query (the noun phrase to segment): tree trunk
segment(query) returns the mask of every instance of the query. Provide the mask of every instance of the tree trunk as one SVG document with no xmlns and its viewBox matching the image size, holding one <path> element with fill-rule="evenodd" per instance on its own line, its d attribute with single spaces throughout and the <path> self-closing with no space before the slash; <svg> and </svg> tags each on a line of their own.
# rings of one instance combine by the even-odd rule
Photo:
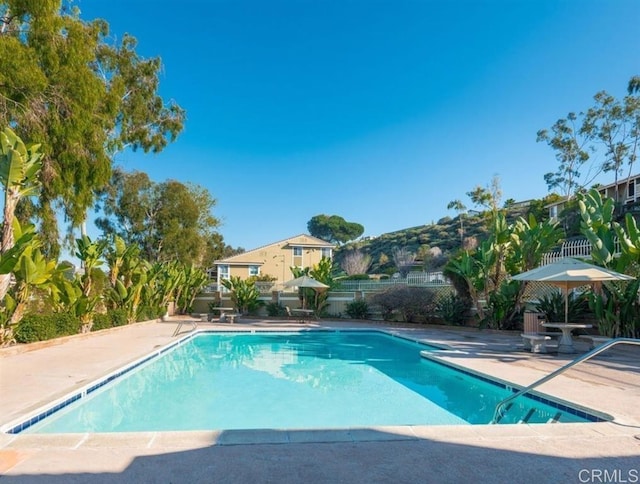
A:
<svg viewBox="0 0 640 484">
<path fill-rule="evenodd" d="M 18 301 L 15 310 L 12 315 L 7 325 L 10 332 L 13 333 L 13 328 L 19 323 L 23 316 L 26 308 L 26 301 Z"/>
</svg>

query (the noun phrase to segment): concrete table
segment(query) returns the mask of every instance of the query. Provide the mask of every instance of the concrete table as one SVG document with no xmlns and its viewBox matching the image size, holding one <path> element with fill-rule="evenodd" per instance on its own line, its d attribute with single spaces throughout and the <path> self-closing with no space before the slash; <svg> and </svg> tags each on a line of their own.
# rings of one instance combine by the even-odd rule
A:
<svg viewBox="0 0 640 484">
<path fill-rule="evenodd" d="M 220 313 L 219 317 L 219 321 L 221 322 L 225 322 L 226 321 L 227 313 L 230 313 L 234 311 L 234 308 L 230 307 L 212 307 L 214 308 L 210 308 L 210 312 L 218 312 Z M 232 321 L 233 323 L 233 319 L 232 317 Z"/>
<path fill-rule="evenodd" d="M 574 329 L 587 329 L 593 326 L 589 324 L 571 323 L 566 323 L 546 322 L 541 325 L 547 328 L 557 328 L 563 332 L 558 344 L 558 353 L 576 353 L 572 338 L 571 333 Z"/>
</svg>

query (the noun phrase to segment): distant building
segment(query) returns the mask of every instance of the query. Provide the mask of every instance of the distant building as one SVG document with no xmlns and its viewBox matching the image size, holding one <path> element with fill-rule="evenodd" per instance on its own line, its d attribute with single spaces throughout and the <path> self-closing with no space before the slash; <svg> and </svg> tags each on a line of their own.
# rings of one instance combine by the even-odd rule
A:
<svg viewBox="0 0 640 484">
<path fill-rule="evenodd" d="M 636 212 L 640 211 L 640 173 L 627 178 L 626 177 L 608 185 L 596 187 L 600 194 L 604 197 L 610 198 L 614 200 L 620 208 L 620 213 L 623 214 L 629 212 Z M 549 216 L 551 220 L 557 220 L 564 209 L 567 202 L 567 196 L 555 202 L 546 206 L 549 212 Z"/>
<path fill-rule="evenodd" d="M 246 279 L 252 276 L 267 275 L 275 278 L 274 285 L 279 285 L 294 278 L 289 267 L 311 267 L 319 262 L 324 257 L 331 259 L 333 254 L 334 245 L 325 241 L 307 234 L 301 234 L 296 236 L 276 242 L 223 259 L 214 262 L 217 272 L 216 281 L 219 289 L 221 280 L 235 276 Z"/>
</svg>

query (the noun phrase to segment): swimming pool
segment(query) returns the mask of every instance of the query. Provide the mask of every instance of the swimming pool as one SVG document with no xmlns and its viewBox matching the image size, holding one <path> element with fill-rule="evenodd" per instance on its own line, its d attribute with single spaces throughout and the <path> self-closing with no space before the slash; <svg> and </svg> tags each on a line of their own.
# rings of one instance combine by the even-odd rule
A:
<svg viewBox="0 0 640 484">
<path fill-rule="evenodd" d="M 278 428 L 291 429 L 335 428 L 398 425 L 455 425 L 485 424 L 491 421 L 496 404 L 511 393 L 511 389 L 485 378 L 475 376 L 421 357 L 419 352 L 433 348 L 381 332 L 345 331 L 303 331 L 305 332 L 199 333 L 137 365 L 134 370 L 120 372 L 71 397 L 31 419 L 11 428 L 8 432 L 47 433 L 240 429 Z M 523 420 L 530 424 L 550 421 L 575 422 L 602 420 L 597 416 L 555 404 L 551 399 L 521 397 L 515 401 L 500 423 L 513 423 Z"/>
</svg>

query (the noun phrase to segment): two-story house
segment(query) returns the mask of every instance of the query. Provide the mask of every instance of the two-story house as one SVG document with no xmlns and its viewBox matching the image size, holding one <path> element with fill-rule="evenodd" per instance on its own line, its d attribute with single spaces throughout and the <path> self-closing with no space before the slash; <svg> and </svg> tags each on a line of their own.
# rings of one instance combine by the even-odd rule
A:
<svg viewBox="0 0 640 484">
<path fill-rule="evenodd" d="M 604 197 L 613 199 L 621 208 L 619 213 L 625 213 L 629 211 L 637 211 L 637 207 L 640 200 L 640 173 L 629 177 L 621 178 L 616 182 L 603 186 L 597 187 L 600 194 Z M 557 220 L 565 207 L 567 199 L 564 198 L 546 206 L 549 211 L 549 217 L 553 220 Z"/>
<path fill-rule="evenodd" d="M 220 281 L 235 276 L 245 279 L 252 276 L 267 275 L 275 278 L 274 285 L 279 285 L 294 278 L 289 267 L 311 267 L 319 262 L 324 257 L 331 259 L 334 245 L 318 238 L 305 234 L 302 234 L 267 245 L 236 255 L 213 262 L 217 269 L 217 284 L 220 289 Z"/>
</svg>

